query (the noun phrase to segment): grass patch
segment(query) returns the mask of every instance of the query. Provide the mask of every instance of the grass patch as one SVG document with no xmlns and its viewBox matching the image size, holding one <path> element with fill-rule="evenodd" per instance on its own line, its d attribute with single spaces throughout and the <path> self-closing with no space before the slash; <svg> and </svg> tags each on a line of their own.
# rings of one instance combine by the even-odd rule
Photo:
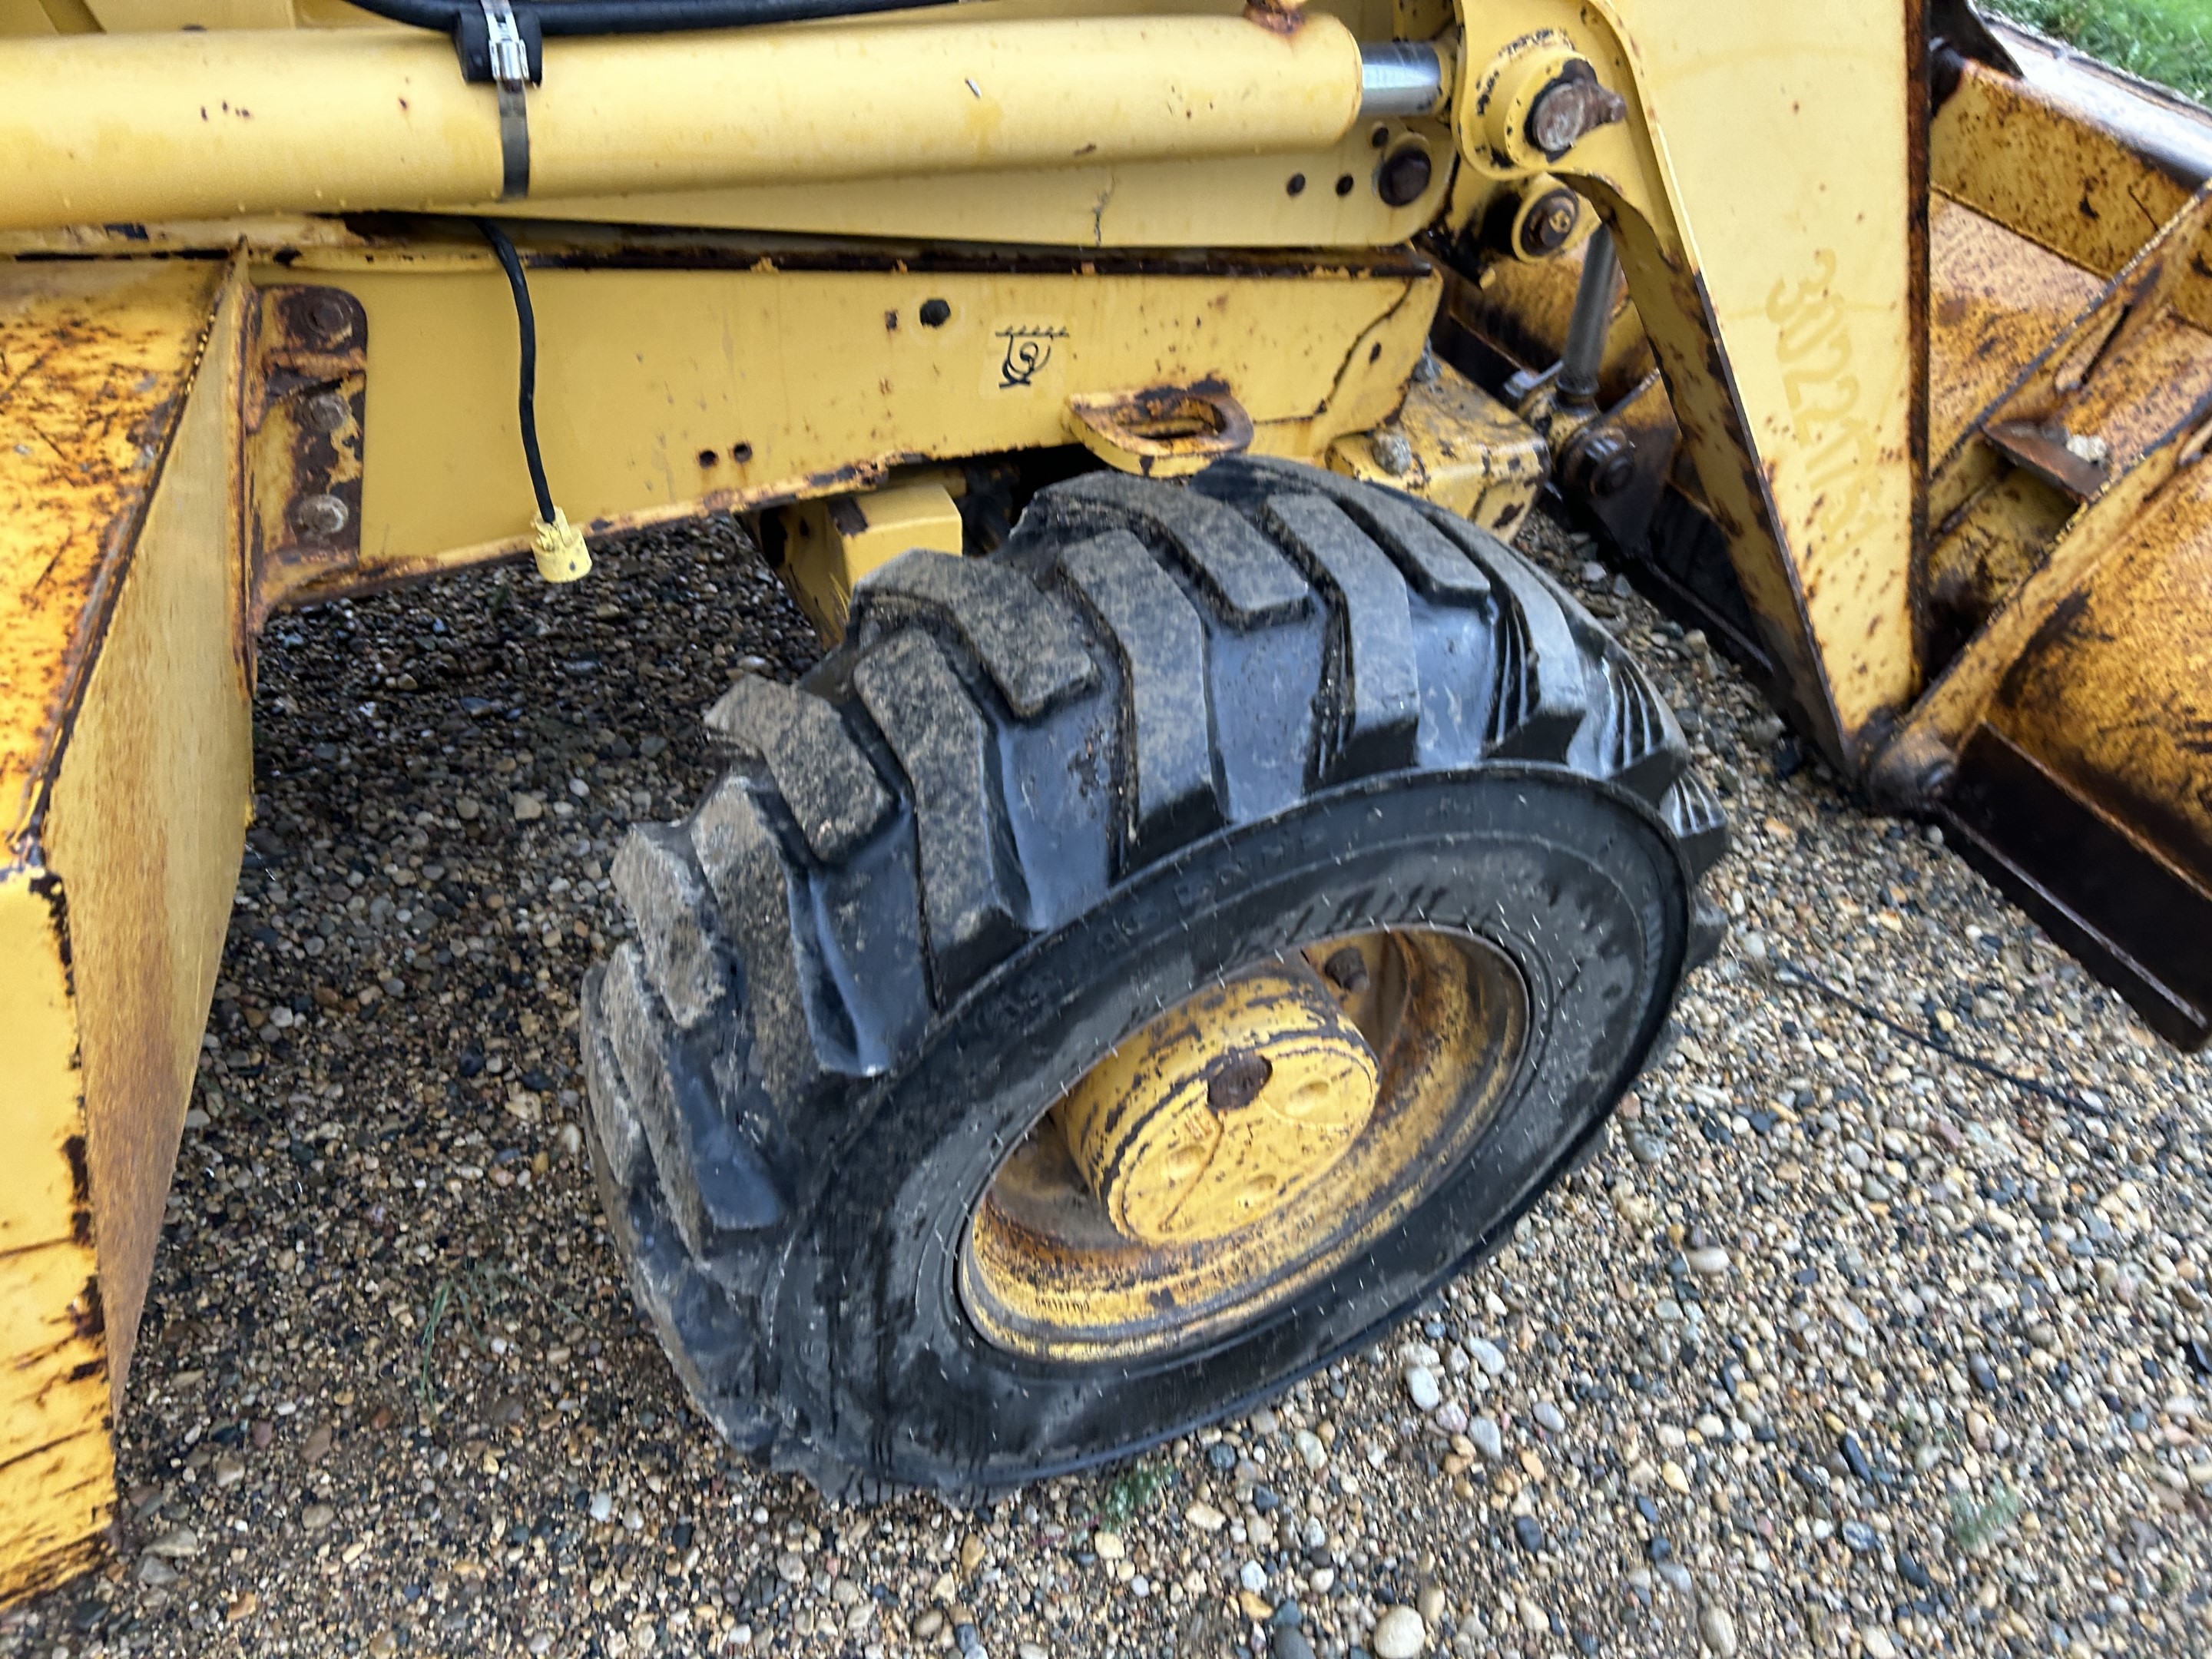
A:
<svg viewBox="0 0 2212 1659">
<path fill-rule="evenodd" d="M 1118 1531 L 1152 1504 L 1170 1481 L 1170 1472 L 1164 1466 L 1141 1462 L 1115 1478 L 1100 1509 L 1101 1522 L 1107 1528 Z"/>
<path fill-rule="evenodd" d="M 2212 0 L 1998 0 L 1990 9 L 2141 76 L 2164 84 L 2201 103 L 2212 103 Z"/>
<path fill-rule="evenodd" d="M 2011 1528 L 2025 1510 L 2024 1500 L 2008 1486 L 2001 1484 L 1996 1494 L 1986 1504 L 1979 1504 L 1964 1490 L 1953 1493 L 1951 1532 L 1954 1544 L 1963 1554 L 1978 1554 Z"/>
</svg>

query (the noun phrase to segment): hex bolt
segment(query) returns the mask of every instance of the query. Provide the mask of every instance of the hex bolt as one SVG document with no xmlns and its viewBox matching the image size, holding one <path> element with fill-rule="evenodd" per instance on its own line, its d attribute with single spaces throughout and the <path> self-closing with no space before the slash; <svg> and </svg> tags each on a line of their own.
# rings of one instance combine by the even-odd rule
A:
<svg viewBox="0 0 2212 1659">
<path fill-rule="evenodd" d="M 324 493 L 302 496 L 293 502 L 289 514 L 290 523 L 300 534 L 312 539 L 327 539 L 343 533 L 349 520 L 350 514 L 345 501 L 334 495 Z"/>
<path fill-rule="evenodd" d="M 1370 449 L 1378 465 L 1386 472 L 1394 477 L 1402 477 L 1413 470 L 1414 457 L 1411 444 L 1402 433 L 1393 431 L 1378 431 L 1370 434 Z"/>
<path fill-rule="evenodd" d="M 328 434 L 341 431 L 351 417 L 350 403 L 341 394 L 335 392 L 325 392 L 313 395 L 306 400 L 301 411 L 304 423 L 312 429 Z"/>
<path fill-rule="evenodd" d="M 1583 428 L 1568 445 L 1564 470 L 1569 486 L 1594 499 L 1603 499 L 1620 493 L 1634 477 L 1635 446 L 1632 440 L 1620 428 L 1607 425 L 1593 425 Z"/>
<path fill-rule="evenodd" d="M 309 321 L 327 342 L 337 343 L 350 334 L 353 320 L 352 309 L 343 296 L 332 293 L 324 293 L 316 296 L 308 308 Z"/>
<path fill-rule="evenodd" d="M 1273 1065 L 1264 1054 L 1248 1053 L 1231 1055 L 1207 1081 L 1207 1106 L 1218 1115 L 1240 1110 L 1255 1098 L 1273 1076 Z"/>
<path fill-rule="evenodd" d="M 1406 206 L 1419 199 L 1429 186 L 1432 175 L 1432 164 L 1425 146 L 1415 141 L 1401 146 L 1389 154 L 1377 169 L 1376 189 L 1384 204 L 1395 208 Z"/>
<path fill-rule="evenodd" d="M 1527 210 L 1521 224 L 1520 251 L 1529 258 L 1544 258 L 1559 251 L 1568 242 L 1581 216 L 1581 199 L 1573 190 L 1559 187 L 1547 191 Z"/>
</svg>

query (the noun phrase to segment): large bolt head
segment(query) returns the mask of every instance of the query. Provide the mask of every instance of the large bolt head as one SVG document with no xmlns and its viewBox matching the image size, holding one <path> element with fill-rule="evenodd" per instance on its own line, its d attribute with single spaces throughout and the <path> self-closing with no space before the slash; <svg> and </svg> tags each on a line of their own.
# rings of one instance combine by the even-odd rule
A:
<svg viewBox="0 0 2212 1659">
<path fill-rule="evenodd" d="M 1412 204 L 1427 190 L 1432 177 L 1432 164 L 1426 147 L 1417 141 L 1401 145 L 1389 153 L 1377 169 L 1376 189 L 1384 204 L 1395 208 Z"/>
<path fill-rule="evenodd" d="M 327 540 L 342 533 L 349 521 L 350 511 L 345 501 L 332 494 L 314 494 L 301 497 L 292 503 L 288 517 L 296 532 L 311 540 Z"/>
<path fill-rule="evenodd" d="M 307 399 L 302 409 L 303 421 L 311 429 L 325 434 L 334 434 L 343 428 L 351 416 L 350 405 L 342 394 L 333 392 L 318 393 Z"/>
<path fill-rule="evenodd" d="M 1596 80 L 1595 71 L 1585 59 L 1571 60 L 1555 78 L 1536 96 L 1530 106 L 1526 130 L 1528 142 L 1548 158 L 1557 160 L 1591 131 L 1626 118 L 1626 101 Z"/>
<path fill-rule="evenodd" d="M 1528 206 L 1520 221 L 1519 251 L 1528 258 L 1545 258 L 1565 247 L 1580 219 L 1581 198 L 1572 191 L 1561 186 L 1547 191 Z"/>
</svg>

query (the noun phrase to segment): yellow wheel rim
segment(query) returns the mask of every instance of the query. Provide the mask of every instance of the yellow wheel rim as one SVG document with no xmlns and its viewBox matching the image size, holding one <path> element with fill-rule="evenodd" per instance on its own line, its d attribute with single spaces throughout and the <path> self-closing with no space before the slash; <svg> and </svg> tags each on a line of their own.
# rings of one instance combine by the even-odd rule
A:
<svg viewBox="0 0 2212 1659">
<path fill-rule="evenodd" d="M 1065 1362 L 1137 1357 L 1198 1344 L 1281 1305 L 1406 1218 L 1456 1167 L 1493 1115 L 1516 1067 L 1526 1035 L 1527 996 L 1516 969 L 1497 949 L 1469 937 L 1407 929 L 1328 940 L 1253 964 L 1152 1019 L 1080 1079 L 1002 1163 L 972 1214 L 957 1267 L 963 1303 L 986 1339 L 1012 1352 Z"/>
</svg>

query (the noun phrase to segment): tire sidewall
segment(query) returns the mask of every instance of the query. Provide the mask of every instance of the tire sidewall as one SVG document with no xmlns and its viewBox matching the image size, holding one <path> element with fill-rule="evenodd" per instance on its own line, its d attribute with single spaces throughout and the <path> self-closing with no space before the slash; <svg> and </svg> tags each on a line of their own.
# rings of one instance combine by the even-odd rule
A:
<svg viewBox="0 0 2212 1659">
<path fill-rule="evenodd" d="M 1287 1385 L 1412 1308 L 1458 1267 L 1492 1246 L 1598 1126 L 1656 1037 L 1681 973 L 1691 887 L 1663 827 L 1636 797 L 1557 768 L 1488 766 L 1472 771 L 1385 776 L 1315 794 L 1291 811 L 1218 834 L 1121 884 L 1091 913 L 1018 951 L 939 1019 L 907 1062 L 856 1100 L 796 1217 L 768 1296 L 783 1395 L 820 1451 L 906 1484 L 970 1492 L 1050 1475 L 1143 1449 Z M 984 1340 L 963 1308 L 955 1275 L 969 1213 L 996 1166 L 1072 1080 L 1151 1017 L 1254 959 L 1305 941 L 1386 927 L 1427 927 L 1480 937 L 1512 959 L 1529 994 L 1527 1037 L 1516 1073 L 1457 1168 L 1407 1218 L 1269 1312 L 1201 1349 L 1137 1359 L 1059 1364 L 1009 1353 Z"/>
</svg>

